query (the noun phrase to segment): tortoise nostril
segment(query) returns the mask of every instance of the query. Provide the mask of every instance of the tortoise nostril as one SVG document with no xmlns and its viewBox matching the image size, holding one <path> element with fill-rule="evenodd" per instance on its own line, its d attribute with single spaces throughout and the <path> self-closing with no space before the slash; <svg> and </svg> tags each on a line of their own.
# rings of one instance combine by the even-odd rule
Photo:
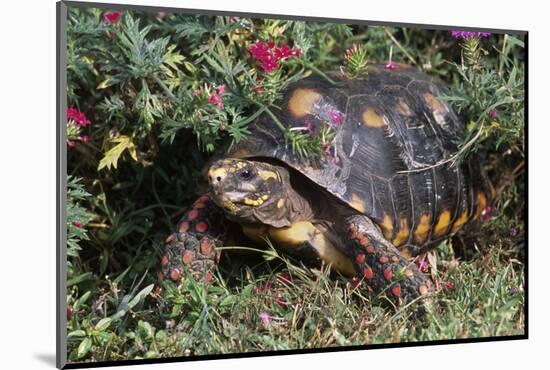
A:
<svg viewBox="0 0 550 370">
<path fill-rule="evenodd" d="M 221 177 L 219 176 L 215 178 L 217 179 L 216 180 L 219 182 L 221 181 Z"/>
</svg>

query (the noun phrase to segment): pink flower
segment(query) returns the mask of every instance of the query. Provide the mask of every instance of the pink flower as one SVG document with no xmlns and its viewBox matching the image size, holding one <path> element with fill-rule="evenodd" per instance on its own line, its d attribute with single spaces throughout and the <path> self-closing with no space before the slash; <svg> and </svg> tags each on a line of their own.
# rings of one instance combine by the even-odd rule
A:
<svg viewBox="0 0 550 370">
<path fill-rule="evenodd" d="M 75 227 L 80 228 L 83 226 L 81 222 L 77 221 L 74 221 L 73 224 Z"/>
<path fill-rule="evenodd" d="M 454 285 L 452 281 L 448 281 L 443 287 L 444 290 L 449 291 L 453 289 L 454 289 Z"/>
<path fill-rule="evenodd" d="M 75 122 L 78 126 L 82 127 L 82 128 L 87 126 L 91 123 L 82 112 L 73 107 L 69 107 L 67 110 L 66 115 L 67 113 L 67 118 L 69 121 L 71 120 Z"/>
<path fill-rule="evenodd" d="M 120 11 L 114 11 L 112 12 L 104 13 L 103 16 L 103 21 L 107 23 L 114 23 L 118 22 L 122 14 Z"/>
<path fill-rule="evenodd" d="M 489 113 L 489 116 L 494 120 L 496 120 L 497 116 L 497 111 L 493 109 L 493 111 L 492 109 Z"/>
<path fill-rule="evenodd" d="M 490 220 L 492 215 L 492 207 L 490 206 L 486 206 L 482 211 L 480 215 L 480 220 L 484 222 Z"/>
<path fill-rule="evenodd" d="M 398 66 L 390 61 L 390 62 L 385 65 L 384 68 L 386 69 L 393 70 L 398 69 Z"/>
<path fill-rule="evenodd" d="M 262 323 L 262 324 L 267 325 L 272 322 L 272 317 L 266 312 L 262 312 L 259 314 L 259 318 Z"/>
<path fill-rule="evenodd" d="M 199 97 L 201 94 L 201 90 L 199 89 L 195 89 L 193 93 L 194 96 Z"/>
<path fill-rule="evenodd" d="M 424 273 L 428 272 L 429 264 L 428 258 L 427 255 L 424 255 L 423 257 L 415 261 L 416 264 L 420 272 Z"/>
<path fill-rule="evenodd" d="M 221 96 L 215 93 L 208 96 L 208 103 L 212 105 L 216 105 L 219 111 L 220 110 L 223 108 L 223 102 Z"/>
<path fill-rule="evenodd" d="M 68 147 L 72 147 L 71 148 L 76 146 L 76 143 L 74 141 L 68 140 L 67 143 Z"/>
<path fill-rule="evenodd" d="M 82 135 L 80 138 L 81 141 L 85 143 L 87 143 L 89 140 L 89 136 L 87 135 Z"/>
<path fill-rule="evenodd" d="M 221 85 L 216 88 L 216 91 L 218 95 L 223 95 L 225 93 L 226 89 L 226 85 L 224 84 Z"/>
<path fill-rule="evenodd" d="M 265 89 L 262 85 L 258 85 L 253 88 L 253 92 L 259 94 L 263 93 L 265 90 Z"/>
<path fill-rule="evenodd" d="M 306 129 L 310 137 L 313 138 L 314 136 L 314 130 L 312 122 L 310 118 L 308 117 L 305 119 Z"/>
<path fill-rule="evenodd" d="M 336 125 L 340 125 L 342 123 L 344 116 L 344 114 L 338 111 L 331 111 L 330 113 L 329 111 L 329 116 L 332 123 Z"/>
</svg>

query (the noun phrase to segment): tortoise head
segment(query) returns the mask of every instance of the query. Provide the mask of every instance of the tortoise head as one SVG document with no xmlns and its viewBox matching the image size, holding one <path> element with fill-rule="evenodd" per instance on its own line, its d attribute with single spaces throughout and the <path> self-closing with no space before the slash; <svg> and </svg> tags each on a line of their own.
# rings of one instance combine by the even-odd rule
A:
<svg viewBox="0 0 550 370">
<path fill-rule="evenodd" d="M 212 191 L 213 199 L 216 204 L 224 209 L 229 219 L 237 222 L 248 223 L 260 223 L 279 227 L 291 225 L 288 219 L 287 201 L 286 200 L 289 175 L 285 168 L 262 162 L 238 159 L 224 159 L 213 162 L 208 172 L 208 178 Z"/>
</svg>

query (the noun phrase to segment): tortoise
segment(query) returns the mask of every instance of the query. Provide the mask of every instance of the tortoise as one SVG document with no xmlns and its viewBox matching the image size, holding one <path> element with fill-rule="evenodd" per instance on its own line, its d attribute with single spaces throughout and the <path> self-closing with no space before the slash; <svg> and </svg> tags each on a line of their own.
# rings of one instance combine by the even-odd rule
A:
<svg viewBox="0 0 550 370">
<path fill-rule="evenodd" d="M 490 200 L 489 187 L 474 156 L 456 163 L 453 156 L 457 151 L 457 141 L 465 131 L 464 122 L 441 96 L 446 91 L 443 82 L 409 66 L 401 65 L 396 69 L 373 64 L 366 75 L 353 80 L 332 74 L 333 81 L 313 75 L 293 84 L 284 93 L 278 110 L 271 114 L 264 112 L 251 124 L 249 137 L 229 149 L 226 156 L 211 163 L 208 169 L 209 192 L 198 199 L 183 217 L 175 232 L 168 237 L 159 275 L 177 281 L 187 273 L 208 282 L 219 259 L 221 247 L 233 228 L 239 227 L 246 238 L 256 242 L 268 237 L 277 248 L 312 263 L 326 263 L 343 276 L 360 278 L 371 292 L 384 294 L 397 304 L 425 297 L 430 289 L 429 281 L 411 260 L 459 230 L 467 223 L 478 218 Z M 295 152 L 285 136 L 294 131 L 316 136 L 321 130 L 330 133 L 320 155 L 303 157 Z"/>
</svg>

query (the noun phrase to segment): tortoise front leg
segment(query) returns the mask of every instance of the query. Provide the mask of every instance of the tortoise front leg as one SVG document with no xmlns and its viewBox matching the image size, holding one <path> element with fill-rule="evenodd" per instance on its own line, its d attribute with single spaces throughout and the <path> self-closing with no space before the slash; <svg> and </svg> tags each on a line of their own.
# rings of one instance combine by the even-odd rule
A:
<svg viewBox="0 0 550 370">
<path fill-rule="evenodd" d="M 158 275 L 160 279 L 168 278 L 176 282 L 180 281 L 186 274 L 190 274 L 198 281 L 210 282 L 215 268 L 220 258 L 220 248 L 223 244 L 227 231 L 227 222 L 223 212 L 211 199 L 207 194 L 200 197 L 185 214 L 179 223 L 176 231 L 168 237 L 165 247 L 165 253 L 161 259 L 161 271 Z"/>
<path fill-rule="evenodd" d="M 350 245 L 355 267 L 358 273 L 364 280 L 370 290 L 377 294 L 383 293 L 397 305 L 409 302 L 428 293 L 429 282 L 416 266 L 401 255 L 397 248 L 385 239 L 379 230 L 367 216 L 352 216 L 346 219 L 348 243 Z"/>
</svg>

